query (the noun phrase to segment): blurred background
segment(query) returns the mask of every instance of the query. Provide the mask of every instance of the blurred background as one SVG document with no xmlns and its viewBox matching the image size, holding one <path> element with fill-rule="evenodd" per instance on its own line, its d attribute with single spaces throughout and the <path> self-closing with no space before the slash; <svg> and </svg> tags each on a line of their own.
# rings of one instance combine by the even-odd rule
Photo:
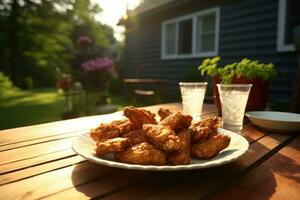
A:
<svg viewBox="0 0 300 200">
<path fill-rule="evenodd" d="M 207 74 L 201 74 L 197 67 L 207 58 L 221 56 L 220 65 L 225 66 L 248 58 L 255 61 L 252 68 L 243 68 L 246 77 L 255 74 L 272 79 L 267 81 L 267 109 L 299 112 L 299 59 L 299 33 L 300 17 L 298 0 L 220 0 L 216 1 L 178 0 L 0 0 L 0 129 L 11 128 L 85 116 L 114 112 L 128 105 L 143 106 L 153 104 L 181 100 L 178 81 L 209 81 L 205 101 L 213 104 L 213 84 L 211 67 L 215 64 L 204 66 Z M 277 76 L 260 69 L 266 66 L 274 66 Z"/>
</svg>

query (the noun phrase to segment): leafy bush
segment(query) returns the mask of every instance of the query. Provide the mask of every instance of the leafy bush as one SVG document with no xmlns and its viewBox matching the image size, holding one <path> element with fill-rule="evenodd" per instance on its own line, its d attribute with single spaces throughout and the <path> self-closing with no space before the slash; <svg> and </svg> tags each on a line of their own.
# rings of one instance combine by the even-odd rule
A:
<svg viewBox="0 0 300 200">
<path fill-rule="evenodd" d="M 213 77 L 215 76 L 219 76 L 219 77 L 222 81 L 222 83 L 226 84 L 230 84 L 234 76 L 240 77 L 243 76 L 251 80 L 256 78 L 260 78 L 265 81 L 272 79 L 276 74 L 276 72 L 272 63 L 266 64 L 258 62 L 260 61 L 255 60 L 251 60 L 247 58 L 242 59 L 239 63 L 236 63 L 228 64 L 223 67 L 218 67 L 219 61 L 222 59 L 219 57 L 215 57 L 211 59 L 205 59 L 199 67 L 198 69 L 200 70 L 202 75 L 206 74 Z"/>
<path fill-rule="evenodd" d="M 10 77 L 5 76 L 4 73 L 0 72 L 0 96 L 1 96 L 5 93 L 11 90 L 15 89 L 13 85 L 13 84 L 9 78 Z"/>
</svg>

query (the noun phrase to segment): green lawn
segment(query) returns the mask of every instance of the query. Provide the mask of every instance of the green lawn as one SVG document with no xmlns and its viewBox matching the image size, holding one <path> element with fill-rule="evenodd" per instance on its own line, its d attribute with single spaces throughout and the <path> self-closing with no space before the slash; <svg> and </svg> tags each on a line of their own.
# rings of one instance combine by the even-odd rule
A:
<svg viewBox="0 0 300 200">
<path fill-rule="evenodd" d="M 64 96 L 61 94 L 59 94 L 56 88 L 45 88 L 41 89 L 36 89 L 24 91 L 25 90 L 13 91 L 5 94 L 4 96 L 0 97 L 0 130 L 5 129 L 37 124 L 55 121 L 62 120 L 62 115 L 66 110 L 67 105 Z M 124 97 L 120 94 L 121 95 L 114 95 L 110 94 L 107 99 L 108 103 L 116 105 L 118 110 L 122 110 L 124 107 L 132 104 L 131 99 Z M 151 99 L 140 99 L 136 106 L 143 106 L 150 105 L 154 103 Z M 94 103 L 90 103 L 89 110 L 90 110 L 89 115 L 93 115 L 100 114 L 99 110 L 94 106 L 93 107 Z M 84 116 L 86 114 L 83 110 L 80 116 Z M 85 109 L 85 104 L 84 107 L 81 109 Z"/>
<path fill-rule="evenodd" d="M 7 94 L 6 93 L 4 97 L 0 97 L 0 130 L 5 129 L 37 124 L 55 121 L 62 120 L 62 115 L 65 111 L 66 106 L 66 102 L 63 95 L 58 93 L 56 88 L 46 88 L 44 89 L 37 89 L 26 91 L 14 91 Z M 120 95 L 109 95 L 108 102 L 117 105 L 119 110 L 123 109 L 123 107 L 131 104 L 130 100 L 125 98 Z M 92 107 L 93 112 L 89 114 L 99 114 Z M 82 112 L 81 116 L 85 115 Z M 144 106 L 141 104 L 137 106 Z"/>
<path fill-rule="evenodd" d="M 8 93 L 4 97 L 0 97 L 0 129 L 4 129 L 36 124 L 54 121 L 62 119 L 60 114 L 64 112 L 65 102 L 63 96 L 59 95 L 56 89 L 52 88 L 53 89 L 37 89 L 29 91 L 16 91 Z"/>
</svg>

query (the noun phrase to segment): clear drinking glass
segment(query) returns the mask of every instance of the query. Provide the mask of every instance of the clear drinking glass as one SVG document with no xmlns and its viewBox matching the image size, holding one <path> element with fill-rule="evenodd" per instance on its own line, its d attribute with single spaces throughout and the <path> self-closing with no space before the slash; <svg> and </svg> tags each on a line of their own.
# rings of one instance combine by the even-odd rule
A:
<svg viewBox="0 0 300 200">
<path fill-rule="evenodd" d="M 217 84 L 218 89 L 221 102 L 222 112 L 222 124 L 223 128 L 234 131 L 235 132 L 241 132 L 243 125 L 243 120 L 246 106 L 249 95 L 252 85 L 253 84 L 228 84 L 230 85 L 222 84 Z"/>
<path fill-rule="evenodd" d="M 199 121 L 201 118 L 202 109 L 203 105 L 203 102 L 205 95 L 207 84 L 207 82 L 179 82 L 181 94 L 182 97 L 183 111 L 184 114 L 188 114 L 192 116 L 194 121 Z"/>
</svg>

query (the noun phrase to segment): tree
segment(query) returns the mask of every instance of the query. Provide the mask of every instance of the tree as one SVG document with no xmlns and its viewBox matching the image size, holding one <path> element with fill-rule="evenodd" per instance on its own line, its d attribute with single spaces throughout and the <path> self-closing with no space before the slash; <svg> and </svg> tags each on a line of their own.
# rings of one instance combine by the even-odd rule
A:
<svg viewBox="0 0 300 200">
<path fill-rule="evenodd" d="M 92 37 L 96 47 L 103 49 L 109 47 L 114 40 L 113 36 L 113 32 L 111 28 L 98 22 L 94 19 L 94 15 L 102 10 L 96 5 L 92 5 L 89 0 L 45 0 L 41 1 L 31 0 L 0 0 L 0 26 L 3 31 L 0 34 L 0 54 L 1 52 L 0 64 L 3 71 L 3 65 L 7 66 L 5 71 L 9 74 L 16 84 L 22 84 L 22 80 L 27 76 L 33 77 L 36 86 L 42 86 L 53 85 L 56 81 L 57 75 L 59 71 L 68 71 L 70 68 L 71 61 L 75 54 L 74 44 L 78 35 L 88 35 Z M 16 80 L 17 72 L 21 76 L 21 80 Z"/>
</svg>

